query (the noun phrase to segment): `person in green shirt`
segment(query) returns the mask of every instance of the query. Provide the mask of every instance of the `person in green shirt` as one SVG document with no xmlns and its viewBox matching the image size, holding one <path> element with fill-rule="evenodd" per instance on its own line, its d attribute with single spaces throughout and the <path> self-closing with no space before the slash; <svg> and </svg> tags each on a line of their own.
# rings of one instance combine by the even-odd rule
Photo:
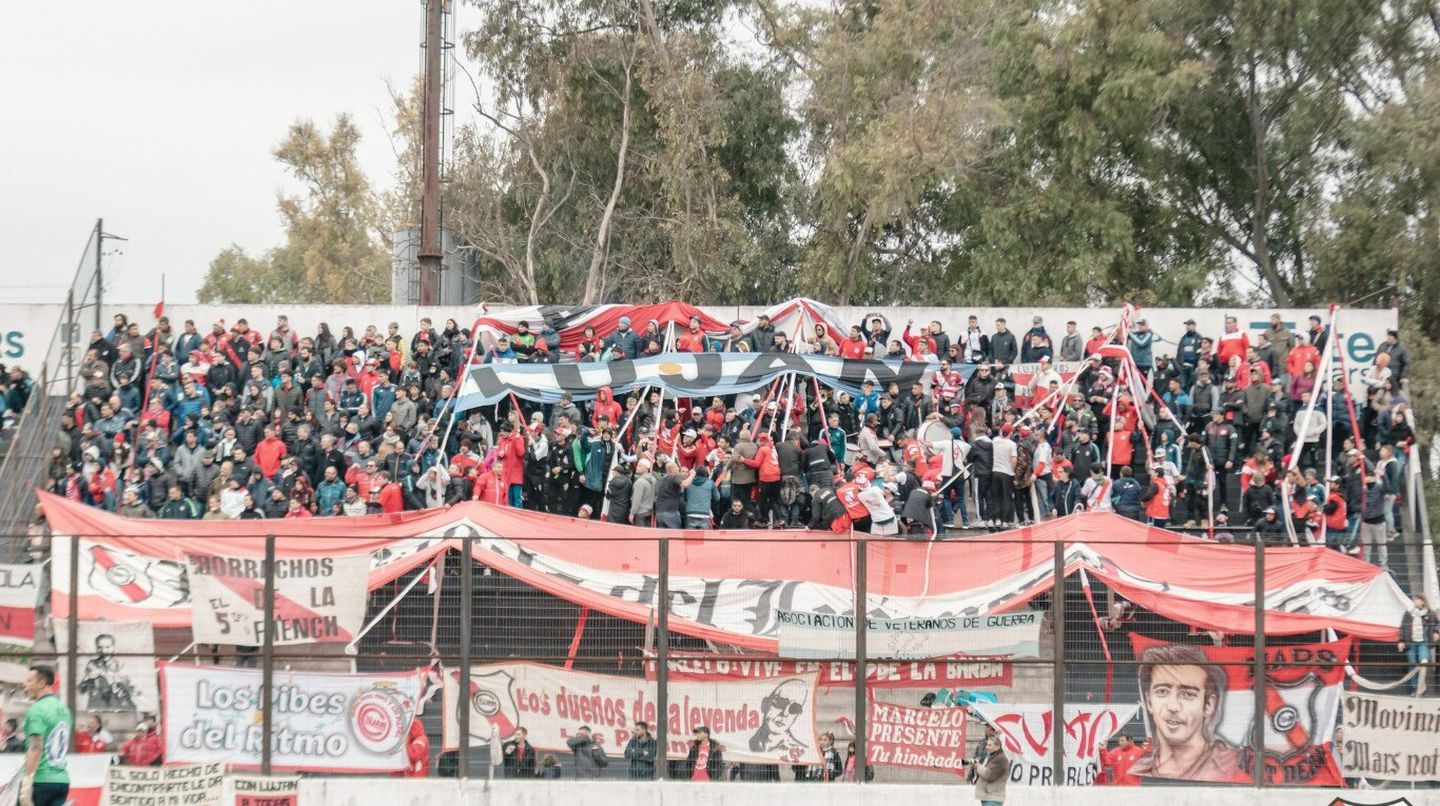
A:
<svg viewBox="0 0 1440 806">
<path fill-rule="evenodd" d="M 23 728 L 26 744 L 26 757 L 18 806 L 62 806 L 68 801 L 69 779 L 67 768 L 67 755 L 70 747 L 73 719 L 69 709 L 52 693 L 55 681 L 55 670 L 44 666 L 30 667 L 23 689 L 25 694 L 35 702 L 26 712 Z"/>
</svg>

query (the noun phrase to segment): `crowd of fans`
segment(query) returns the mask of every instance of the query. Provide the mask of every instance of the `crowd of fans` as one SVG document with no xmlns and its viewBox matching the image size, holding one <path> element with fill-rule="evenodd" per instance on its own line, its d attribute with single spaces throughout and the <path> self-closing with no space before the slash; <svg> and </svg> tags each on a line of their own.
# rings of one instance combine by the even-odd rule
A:
<svg viewBox="0 0 1440 806">
<path fill-rule="evenodd" d="M 546 405 L 516 400 L 456 413 L 456 381 L 472 349 L 472 334 L 453 320 L 404 332 L 398 323 L 301 335 L 281 315 L 267 332 L 220 320 L 203 332 L 190 320 L 177 329 L 163 316 L 149 329 L 118 314 L 109 333 L 93 332 L 82 366 L 84 385 L 68 401 L 46 482 L 59 495 L 132 517 L 185 519 L 288 518 L 426 509 L 472 500 L 626 524 L 700 528 L 815 528 L 888 534 L 933 533 L 955 525 L 1007 526 L 1089 509 L 1107 509 L 1162 525 L 1246 525 L 1275 541 L 1318 539 L 1383 561 L 1414 427 L 1406 402 L 1408 351 L 1391 330 L 1356 389 L 1317 378 L 1329 331 L 1313 316 L 1306 332 L 1291 332 L 1277 316 L 1254 338 L 1229 317 L 1222 334 L 1201 334 L 1190 321 L 1176 343 L 1160 341 L 1142 318 L 1124 330 L 1080 332 L 1072 321 L 1053 335 L 1039 316 L 1019 335 L 1002 319 L 985 328 L 972 316 L 954 336 L 940 323 L 908 324 L 897 339 L 885 317 L 871 316 L 837 340 L 821 325 L 795 345 L 765 319 L 717 340 L 701 332 L 698 319 L 667 342 L 654 322 L 638 333 L 627 320 L 604 337 L 588 329 L 578 350 L 561 350 L 559 334 L 549 327 L 485 341 L 474 362 L 602 361 L 674 350 L 801 351 L 860 357 L 927 358 L 939 369 L 909 389 L 865 387 L 853 396 L 800 377 L 734 396 L 677 400 L 652 389 Z M 23 407 L 30 381 L 12 369 L 0 396 L 11 412 Z M 1118 341 L 1155 393 L 1129 382 L 1123 359 L 1097 353 Z M 1299 451 L 1297 470 L 1285 473 L 1291 453 Z M 1301 416 L 1322 387 L 1314 415 Z"/>
</svg>

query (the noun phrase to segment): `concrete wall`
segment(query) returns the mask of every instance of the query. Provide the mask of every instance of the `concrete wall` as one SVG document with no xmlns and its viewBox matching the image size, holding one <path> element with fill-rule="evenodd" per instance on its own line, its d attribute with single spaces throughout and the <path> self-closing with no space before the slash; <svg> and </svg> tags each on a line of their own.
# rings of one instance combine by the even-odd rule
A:
<svg viewBox="0 0 1440 806">
<path fill-rule="evenodd" d="M 704 784 L 675 783 L 649 784 L 616 783 L 475 781 L 390 779 L 313 779 L 302 782 L 300 802 L 309 806 L 405 806 L 440 803 L 449 806 L 612 806 L 830 806 L 883 806 L 976 803 L 971 786 L 884 785 Z M 1208 806 L 1330 806 L 1338 796 L 1357 804 L 1390 804 L 1403 794 L 1411 804 L 1440 804 L 1440 790 L 1345 791 L 1310 789 L 1194 788 L 1011 788 L 1005 801 L 1006 806 Z"/>
</svg>

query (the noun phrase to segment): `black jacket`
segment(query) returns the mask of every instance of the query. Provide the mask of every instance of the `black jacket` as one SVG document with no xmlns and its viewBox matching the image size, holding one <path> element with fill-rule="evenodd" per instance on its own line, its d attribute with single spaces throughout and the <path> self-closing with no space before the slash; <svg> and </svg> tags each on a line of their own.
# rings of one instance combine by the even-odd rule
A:
<svg viewBox="0 0 1440 806">
<path fill-rule="evenodd" d="M 710 746 L 706 767 L 711 782 L 718 782 L 723 781 L 722 772 L 724 766 L 722 757 L 723 753 L 721 746 L 712 740 Z M 683 780 L 691 780 L 697 760 L 699 751 L 698 743 L 692 741 L 682 772 Z"/>
<path fill-rule="evenodd" d="M 504 773 L 505 778 L 536 778 L 537 755 L 534 747 L 527 742 L 522 749 L 516 741 L 511 740 L 502 746 Z"/>
</svg>

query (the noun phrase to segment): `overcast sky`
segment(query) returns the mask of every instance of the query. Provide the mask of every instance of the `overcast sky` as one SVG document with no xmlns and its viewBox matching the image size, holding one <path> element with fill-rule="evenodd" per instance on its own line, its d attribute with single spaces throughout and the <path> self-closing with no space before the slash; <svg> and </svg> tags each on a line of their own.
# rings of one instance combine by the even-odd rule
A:
<svg viewBox="0 0 1440 806">
<path fill-rule="evenodd" d="M 168 302 L 193 302 L 211 257 L 232 242 L 258 253 L 283 238 L 274 199 L 286 180 L 270 152 L 294 120 L 306 116 L 325 126 L 339 113 L 350 112 L 364 132 L 361 161 L 375 184 L 388 184 L 393 160 L 383 121 L 389 107 L 387 84 L 404 88 L 419 69 L 422 8 L 418 0 L 253 0 L 224 4 L 150 0 L 54 0 L 42 3 L 6 3 L 0 13 L 0 69 L 6 77 L 0 127 L 0 301 L 61 301 L 96 217 L 104 217 L 106 231 L 130 239 L 109 245 L 107 301 L 158 302 L 163 272 Z"/>
</svg>

